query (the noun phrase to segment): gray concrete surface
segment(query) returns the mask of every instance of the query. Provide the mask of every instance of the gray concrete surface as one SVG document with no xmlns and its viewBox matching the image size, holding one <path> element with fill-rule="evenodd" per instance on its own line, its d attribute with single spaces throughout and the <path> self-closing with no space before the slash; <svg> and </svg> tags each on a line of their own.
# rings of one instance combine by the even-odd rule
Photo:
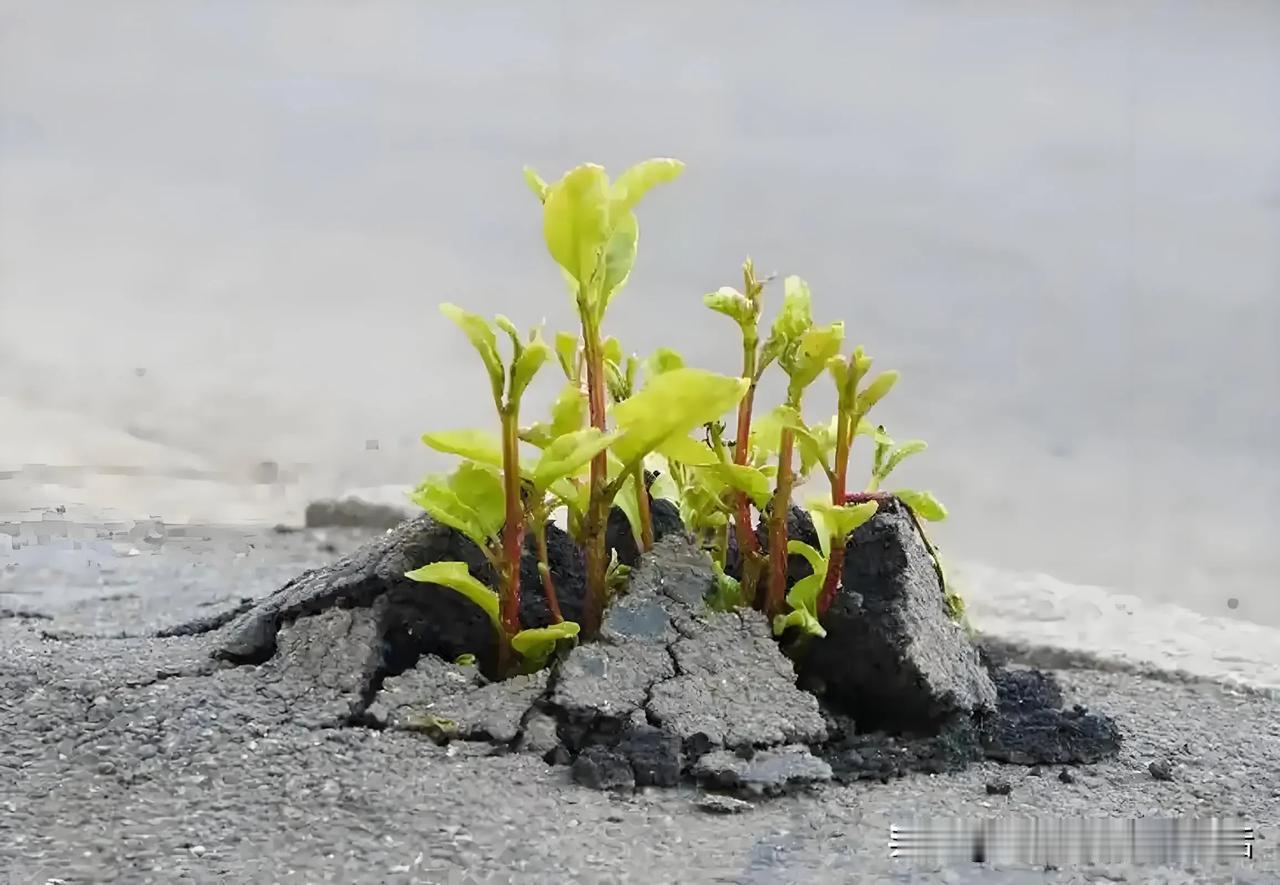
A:
<svg viewBox="0 0 1280 885">
<path fill-rule="evenodd" d="M 344 487 L 412 482 L 436 463 L 416 441 L 424 428 L 487 420 L 482 381 L 464 341 L 434 311 L 445 298 L 563 329 L 572 317 L 518 169 L 531 162 L 549 175 L 588 158 L 616 167 L 654 153 L 686 159 L 686 177 L 643 207 L 640 266 L 608 322 L 637 351 L 671 343 L 705 366 L 733 368 L 733 335 L 697 302 L 699 294 L 731 281 L 747 251 L 763 270 L 807 275 L 824 316 L 844 316 L 854 337 L 905 378 L 882 412 L 896 433 L 930 439 L 934 451 L 903 468 L 902 481 L 933 488 L 953 509 L 938 539 L 953 556 L 1115 588 L 1217 615 L 1280 625 L 1277 567 L 1280 410 L 1280 114 L 1280 7 L 1265 0 L 1034 4 L 818 3 L 781 6 L 677 2 L 509 5 L 165 3 L 2 0 L 0 26 L 0 511 L 81 502 L 179 521 L 274 521 Z"/>
<path fill-rule="evenodd" d="M 1280 702 L 1257 693 L 1127 673 L 1072 668 L 1059 674 L 1071 700 L 1114 714 L 1129 738 L 1118 760 L 1074 770 L 1076 781 L 983 763 L 962 774 L 822 790 L 811 796 L 765 801 L 745 813 L 725 817 L 701 811 L 693 791 L 652 791 L 622 798 L 573 787 L 564 768 L 549 768 L 532 756 L 475 757 L 402 732 L 303 727 L 291 721 L 283 699 L 253 666 L 212 672 L 208 653 L 216 637 L 147 639 L 138 627 L 160 628 L 274 589 L 276 575 L 326 561 L 359 541 L 354 533 L 265 534 L 211 529 L 166 539 L 150 552 L 115 558 L 99 586 L 68 586 L 68 563 L 51 550 L 0 571 L 0 609 L 20 601 L 29 614 L 0 621 L 0 882 L 421 883 L 488 881 L 1079 883 L 1092 882 L 1266 883 L 1280 874 Z M 1187 871 L 1117 865 L 1042 871 L 964 868 L 915 870 L 886 856 L 887 825 L 913 815 L 980 817 L 1007 815 L 1130 817 L 1161 814 L 1237 815 L 1258 826 L 1258 860 L 1235 871 L 1211 866 Z M 1011 781 L 1009 796 L 989 796 L 984 785 L 998 777 Z M 1172 780 L 1155 780 L 1147 767 L 1160 759 L 1171 763 Z"/>
</svg>

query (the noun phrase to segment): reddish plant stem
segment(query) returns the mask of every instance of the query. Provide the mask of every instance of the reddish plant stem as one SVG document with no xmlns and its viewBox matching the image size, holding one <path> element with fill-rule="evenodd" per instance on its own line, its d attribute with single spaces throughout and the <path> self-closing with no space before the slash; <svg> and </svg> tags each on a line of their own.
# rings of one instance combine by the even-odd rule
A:
<svg viewBox="0 0 1280 885">
<path fill-rule="evenodd" d="M 890 493 L 877 491 L 860 491 L 845 494 L 843 498 L 844 503 L 858 504 L 873 501 L 883 503 L 891 497 Z"/>
<path fill-rule="evenodd" d="M 590 476 L 590 495 L 584 527 L 584 543 L 586 555 L 586 597 L 584 607 L 582 629 L 586 635 L 593 636 L 599 629 L 606 600 L 606 575 L 608 564 L 605 533 L 607 514 L 606 487 L 608 483 L 607 470 L 607 455 L 603 450 L 591 461 Z M 584 351 L 587 375 L 589 415 L 591 426 L 603 431 L 605 427 L 605 386 L 603 356 L 597 323 L 591 318 L 586 305 L 580 305 L 583 315 Z"/>
<path fill-rule="evenodd" d="M 549 556 L 546 537 L 545 521 L 539 516 L 540 528 L 536 530 L 537 553 L 539 561 L 539 570 L 541 574 L 543 588 L 549 609 L 555 623 L 561 623 L 564 619 L 558 601 L 549 566 Z"/>
<path fill-rule="evenodd" d="M 504 482 L 506 514 L 502 533 L 503 565 L 504 572 L 500 597 L 500 618 L 503 634 L 499 650 L 499 658 L 504 666 L 508 656 L 511 637 L 520 631 L 520 578 L 519 569 L 523 543 L 524 519 L 518 458 L 518 420 L 514 409 L 508 409 L 502 414 Z"/>
<path fill-rule="evenodd" d="M 851 445 L 850 423 L 844 415 L 840 415 L 837 423 L 836 456 L 835 474 L 832 483 L 832 504 L 838 506 L 846 500 L 846 491 L 848 464 Z M 845 539 L 832 535 L 829 546 L 830 552 L 827 571 L 818 599 L 818 615 L 820 619 L 826 612 L 834 600 L 842 575 L 845 548 Z"/>
<path fill-rule="evenodd" d="M 739 490 L 735 496 L 736 513 L 734 523 L 740 561 L 742 598 L 749 601 L 755 607 L 760 608 L 758 589 L 760 573 L 760 547 L 752 524 L 750 500 L 745 492 Z M 756 373 L 756 341 L 749 337 L 744 343 L 744 357 L 743 376 L 751 380 L 748 389 L 738 408 L 736 434 L 734 444 L 734 463 L 744 467 L 748 461 L 754 398 L 757 386 Z"/>
<path fill-rule="evenodd" d="M 794 432 L 789 428 L 784 428 L 781 434 L 777 483 L 770 515 L 769 546 L 769 579 L 764 611 L 770 618 L 782 612 L 786 591 L 788 553 L 787 546 L 788 540 L 787 521 L 789 514 L 793 477 L 792 470 Z"/>
</svg>

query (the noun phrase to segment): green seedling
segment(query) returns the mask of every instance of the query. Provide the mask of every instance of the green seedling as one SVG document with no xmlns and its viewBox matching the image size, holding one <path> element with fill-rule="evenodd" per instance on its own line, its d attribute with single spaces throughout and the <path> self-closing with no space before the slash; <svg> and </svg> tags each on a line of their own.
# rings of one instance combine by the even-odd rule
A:
<svg viewBox="0 0 1280 885">
<path fill-rule="evenodd" d="M 411 579 L 446 586 L 464 595 L 488 613 L 498 636 L 498 670 L 508 671 L 513 650 L 535 668 L 549 655 L 556 642 L 576 636 L 580 625 L 563 620 L 545 561 L 545 513 L 536 505 L 546 499 L 549 488 L 573 475 L 614 440 L 595 428 L 567 430 L 549 441 L 536 461 L 526 464 L 520 458 L 519 420 L 521 398 L 551 352 L 536 328 L 524 341 L 510 320 L 498 316 L 493 324 L 450 303 L 440 308 L 468 337 L 485 366 L 502 431 L 498 437 L 476 429 L 423 434 L 423 442 L 437 450 L 466 458 L 451 477 L 427 479 L 414 493 L 414 501 L 437 520 L 458 530 L 478 545 L 494 570 L 499 588 L 496 593 L 470 574 L 464 562 L 437 562 L 407 573 Z M 557 622 L 551 627 L 522 632 L 520 618 L 520 566 L 525 530 L 531 519 L 540 540 L 541 569 L 549 607 Z M 511 339 L 512 356 L 505 365 L 498 349 L 495 326 Z"/>
<path fill-rule="evenodd" d="M 843 338 L 843 324 L 838 322 L 825 326 L 815 326 L 812 321 L 811 296 L 807 284 L 800 277 L 792 276 L 784 281 L 784 303 L 761 353 L 761 361 L 766 364 L 775 359 L 788 377 L 786 404 L 774 413 L 778 424 L 777 469 L 773 495 L 768 514 L 769 536 L 769 573 L 763 609 L 770 618 L 782 613 L 785 601 L 787 572 L 787 521 L 795 478 L 794 455 L 796 433 L 805 427 L 801 416 L 803 394 L 839 351 Z"/>
<path fill-rule="evenodd" d="M 602 166 L 587 163 L 570 170 L 558 181 L 550 185 L 526 168 L 526 181 L 543 206 L 543 233 L 549 252 L 561 269 L 572 293 L 580 321 L 589 424 L 603 434 L 607 424 L 607 379 L 605 341 L 601 330 L 607 306 L 627 280 L 635 263 L 639 230 L 633 208 L 656 185 L 674 180 L 683 171 L 683 164 L 673 159 L 651 159 L 632 167 L 611 182 Z M 583 620 L 587 634 L 595 635 L 608 597 L 608 562 L 605 539 L 607 516 L 621 486 L 643 468 L 643 458 L 674 437 L 681 437 L 738 404 L 746 389 L 738 380 L 683 367 L 655 378 L 647 387 L 615 405 L 611 415 L 623 434 L 613 445 L 613 455 L 621 469 L 611 477 L 611 458 L 603 449 L 591 460 L 588 497 L 580 535 L 586 553 L 587 595 Z"/>
</svg>

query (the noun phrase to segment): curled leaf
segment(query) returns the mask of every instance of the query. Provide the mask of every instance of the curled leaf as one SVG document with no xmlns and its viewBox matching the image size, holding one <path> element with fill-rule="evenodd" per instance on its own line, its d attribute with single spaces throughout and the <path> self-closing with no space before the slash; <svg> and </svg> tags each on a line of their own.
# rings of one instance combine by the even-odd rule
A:
<svg viewBox="0 0 1280 885">
<path fill-rule="evenodd" d="M 896 383 L 899 377 L 899 373 L 893 369 L 880 374 L 857 396 L 856 409 L 861 414 L 865 414 L 885 396 Z"/>
<path fill-rule="evenodd" d="M 413 502 L 438 522 L 459 532 L 481 547 L 488 545 L 492 539 L 484 521 L 471 506 L 461 500 L 457 494 L 442 477 L 431 477 L 414 489 L 410 496 Z"/>
<path fill-rule="evenodd" d="M 495 629 L 500 631 L 499 600 L 497 593 L 472 576 L 464 562 L 447 561 L 432 563 L 405 573 L 406 578 L 419 582 L 435 584 L 455 590 L 480 607 L 488 616 Z"/>
<path fill-rule="evenodd" d="M 515 634 L 511 639 L 511 646 L 525 661 L 525 669 L 537 670 L 544 666 L 559 642 L 579 636 L 580 625 L 572 621 L 563 621 L 546 627 L 525 629 Z"/>
<path fill-rule="evenodd" d="M 753 328 L 757 319 L 755 312 L 755 307 L 750 299 L 732 287 L 723 287 L 718 290 L 703 296 L 704 304 L 711 309 L 727 316 L 734 320 L 744 330 Z"/>
<path fill-rule="evenodd" d="M 548 190 L 548 186 L 535 170 L 528 166 L 524 166 L 523 171 L 524 179 L 528 187 L 541 202 L 545 202 Z"/>
<path fill-rule="evenodd" d="M 615 205 L 624 210 L 630 210 L 656 185 L 673 181 L 683 172 L 684 165 L 681 161 L 670 158 L 653 158 L 636 164 L 619 175 L 612 189 Z"/>
<path fill-rule="evenodd" d="M 501 400 L 505 378 L 505 372 L 497 347 L 496 337 L 490 324 L 478 315 L 450 303 L 440 305 L 441 312 L 461 329 L 468 338 L 481 357 L 489 376 L 496 400 Z"/>
<path fill-rule="evenodd" d="M 557 481 L 570 476 L 586 465 L 598 454 L 606 449 L 616 438 L 616 434 L 608 434 L 593 426 L 557 437 L 543 451 L 533 470 L 533 480 L 536 490 L 546 490 Z"/>
<path fill-rule="evenodd" d="M 439 431 L 423 434 L 422 441 L 431 448 L 444 453 L 458 455 L 473 461 L 498 467 L 503 467 L 502 443 L 498 436 L 486 431 L 466 429 L 468 430 Z"/>
<path fill-rule="evenodd" d="M 945 520 L 948 514 L 946 508 L 931 492 L 903 489 L 894 491 L 894 495 L 911 509 L 918 517 L 930 521 L 940 521 Z"/>
<path fill-rule="evenodd" d="M 613 408 L 613 417 L 617 426 L 625 432 L 613 447 L 614 453 L 623 464 L 630 466 L 674 437 L 685 436 L 694 429 L 717 419 L 737 405 L 746 392 L 749 382 L 745 379 L 731 377 L 691 368 L 681 368 L 656 376 L 644 388 Z"/>
</svg>

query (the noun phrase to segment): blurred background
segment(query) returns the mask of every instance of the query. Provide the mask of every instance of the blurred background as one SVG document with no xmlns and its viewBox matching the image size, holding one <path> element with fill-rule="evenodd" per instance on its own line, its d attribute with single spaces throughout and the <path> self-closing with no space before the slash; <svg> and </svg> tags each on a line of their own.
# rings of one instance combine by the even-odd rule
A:
<svg viewBox="0 0 1280 885">
<path fill-rule="evenodd" d="M 280 2 L 0 2 L 0 518 L 60 506 L 185 522 L 297 521 L 307 500 L 361 488 L 392 495 L 442 464 L 417 441 L 422 430 L 490 421 L 486 387 L 474 353 L 435 307 L 443 299 L 554 330 L 573 328 L 572 304 L 541 240 L 539 208 L 520 178 L 524 163 L 551 177 L 584 160 L 618 169 L 652 155 L 685 160 L 685 176 L 645 200 L 638 267 L 607 318 L 607 329 L 640 354 L 668 344 L 709 369 L 737 370 L 735 328 L 700 305 L 703 292 L 737 283 L 747 253 L 762 271 L 806 276 L 821 320 L 845 318 L 850 338 L 904 377 L 878 414 L 898 438 L 925 437 L 932 449 L 900 469 L 901 483 L 933 489 L 952 511 L 936 535 L 951 558 L 1112 587 L 1211 613 L 1280 625 L 1280 76 L 1280 6 L 1272 2 L 968 3 L 594 3 Z M 545 405 L 556 386 L 549 371 L 531 406 Z M 832 405 L 824 391 L 810 402 L 813 419 Z"/>
</svg>

